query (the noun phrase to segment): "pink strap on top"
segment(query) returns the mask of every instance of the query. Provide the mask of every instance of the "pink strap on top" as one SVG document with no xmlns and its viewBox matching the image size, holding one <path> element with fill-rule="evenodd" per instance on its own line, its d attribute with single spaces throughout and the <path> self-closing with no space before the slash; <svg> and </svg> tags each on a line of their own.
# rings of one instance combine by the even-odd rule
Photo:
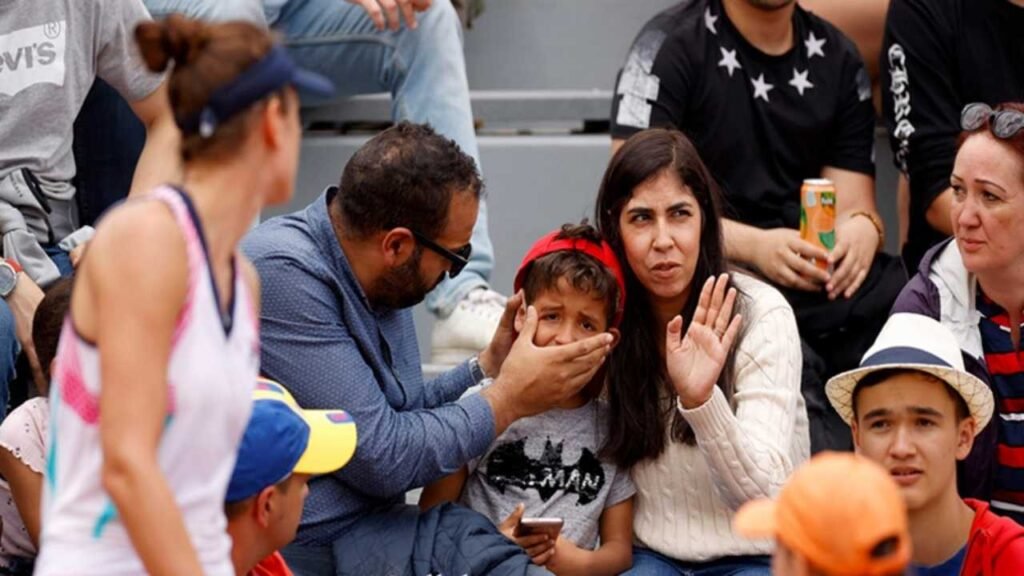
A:
<svg viewBox="0 0 1024 576">
<path fill-rule="evenodd" d="M 152 192 L 149 197 L 163 202 L 169 207 L 178 224 L 185 239 L 189 273 L 187 294 L 180 313 L 172 341 L 172 345 L 176 344 L 191 319 L 194 300 L 202 270 L 205 265 L 205 257 L 201 239 L 190 212 L 180 192 L 167 186 L 161 186 Z"/>
<path fill-rule="evenodd" d="M 171 210 L 185 238 L 189 273 L 188 288 L 185 301 L 179 316 L 172 341 L 172 346 L 176 345 L 191 317 L 196 288 L 205 259 L 199 234 L 180 192 L 165 186 L 156 189 L 147 197 L 164 202 Z M 99 399 L 87 390 L 79 356 L 79 347 L 71 344 L 82 340 L 74 328 L 69 314 L 65 321 L 64 333 L 74 335 L 73 339 L 62 339 L 58 352 L 60 359 L 58 363 L 62 399 L 86 424 L 95 425 L 98 421 L 100 413 Z M 175 396 L 173 384 L 168 384 L 168 413 L 173 414 L 175 410 Z"/>
<path fill-rule="evenodd" d="M 191 213 L 181 193 L 175 189 L 167 186 L 163 186 L 153 191 L 150 196 L 166 203 L 171 209 L 185 238 L 189 265 L 189 289 L 175 333 L 173 342 L 177 342 L 179 336 L 186 326 L 191 317 L 193 299 L 197 289 L 202 270 L 207 267 L 206 256 L 198 229 Z M 244 299 L 236 309 L 246 312 L 254 328 L 258 334 L 258 316 L 257 303 L 250 293 L 250 288 L 241 270 L 236 270 L 235 292 L 234 297 Z M 235 254 L 236 265 L 240 261 L 241 255 Z M 220 306 L 220 302 L 215 302 L 216 307 Z"/>
<path fill-rule="evenodd" d="M 73 329 L 70 313 L 65 320 L 63 334 L 72 336 L 72 338 L 62 338 L 58 350 L 58 356 L 59 360 L 56 364 L 58 372 L 54 376 L 60 384 L 60 400 L 75 412 L 86 424 L 95 425 L 99 418 L 99 398 L 93 395 L 86 389 L 83 372 L 80 361 L 78 343 L 82 339 Z"/>
</svg>

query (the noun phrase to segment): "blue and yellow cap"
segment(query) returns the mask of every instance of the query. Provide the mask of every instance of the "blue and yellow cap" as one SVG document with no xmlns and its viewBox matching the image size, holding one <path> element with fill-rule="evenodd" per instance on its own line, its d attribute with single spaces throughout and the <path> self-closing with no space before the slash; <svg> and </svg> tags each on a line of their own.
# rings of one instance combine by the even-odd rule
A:
<svg viewBox="0 0 1024 576">
<path fill-rule="evenodd" d="M 260 378 L 253 395 L 254 403 L 250 419 L 240 444 L 235 467 L 230 480 L 225 501 L 229 503 L 240 502 L 285 479 L 293 473 L 317 475 L 333 472 L 343 467 L 354 454 L 357 442 L 356 426 L 351 417 L 342 410 L 303 410 L 284 387 L 271 380 Z"/>
</svg>

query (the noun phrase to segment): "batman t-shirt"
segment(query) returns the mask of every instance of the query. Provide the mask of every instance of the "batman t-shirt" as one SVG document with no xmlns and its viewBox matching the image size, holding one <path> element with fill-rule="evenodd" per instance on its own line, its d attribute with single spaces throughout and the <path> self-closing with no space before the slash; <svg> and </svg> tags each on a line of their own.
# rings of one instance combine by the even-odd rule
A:
<svg viewBox="0 0 1024 576">
<path fill-rule="evenodd" d="M 628 472 L 609 461 L 602 461 L 598 456 L 607 434 L 607 405 L 595 400 L 579 408 L 566 410 L 556 409 L 517 421 L 495 440 L 481 459 L 471 462 L 469 475 L 461 497 L 461 503 L 487 516 L 497 525 L 521 502 L 525 505 L 524 517 L 555 517 L 564 519 L 562 535 L 583 549 L 594 549 L 598 542 L 600 517 L 604 509 L 620 503 L 633 496 L 635 489 Z"/>
</svg>

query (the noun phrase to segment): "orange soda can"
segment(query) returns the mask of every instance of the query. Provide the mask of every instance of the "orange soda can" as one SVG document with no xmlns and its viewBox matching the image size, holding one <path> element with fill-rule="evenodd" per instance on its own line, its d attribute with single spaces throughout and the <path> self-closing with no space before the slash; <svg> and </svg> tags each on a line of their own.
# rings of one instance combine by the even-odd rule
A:
<svg viewBox="0 0 1024 576">
<path fill-rule="evenodd" d="M 804 241 L 824 248 L 827 252 L 831 252 L 835 246 L 836 191 L 833 182 L 827 179 L 820 178 L 804 179 L 801 190 L 800 235 Z M 819 259 L 811 259 L 814 265 L 823 270 L 829 270 L 829 264 L 827 260 Z"/>
</svg>

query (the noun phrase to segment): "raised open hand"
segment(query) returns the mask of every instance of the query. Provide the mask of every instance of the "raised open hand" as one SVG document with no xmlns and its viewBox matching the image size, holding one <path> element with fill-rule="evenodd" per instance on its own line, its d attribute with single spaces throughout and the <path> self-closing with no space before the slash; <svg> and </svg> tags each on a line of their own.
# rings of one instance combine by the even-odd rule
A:
<svg viewBox="0 0 1024 576">
<path fill-rule="evenodd" d="M 729 351 L 733 345 L 741 323 L 741 315 L 732 315 L 737 295 L 736 288 L 726 289 L 730 278 L 726 273 L 717 278 L 709 277 L 703 286 L 697 308 L 685 335 L 681 335 L 683 322 L 682 316 L 676 316 L 666 327 L 666 365 L 669 376 L 683 406 L 688 409 L 699 407 L 709 399 L 723 367 Z"/>
</svg>

